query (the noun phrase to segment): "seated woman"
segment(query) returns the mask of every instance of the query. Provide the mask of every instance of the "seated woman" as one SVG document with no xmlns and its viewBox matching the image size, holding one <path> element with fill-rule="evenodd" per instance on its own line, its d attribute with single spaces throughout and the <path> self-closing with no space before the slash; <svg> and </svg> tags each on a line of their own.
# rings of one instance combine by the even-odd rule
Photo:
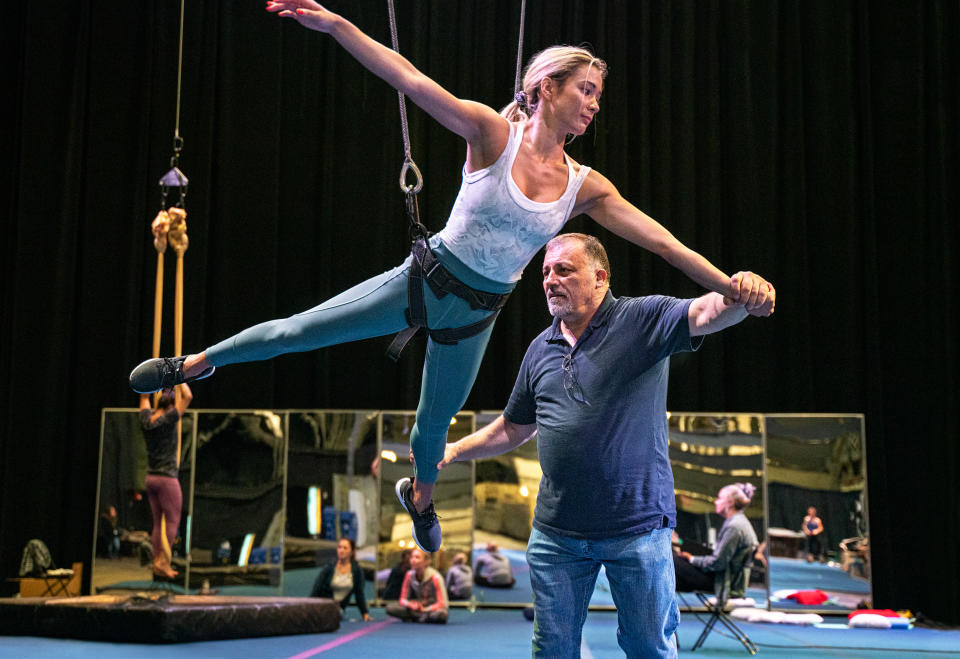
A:
<svg viewBox="0 0 960 659">
<path fill-rule="evenodd" d="M 473 578 L 473 572 L 471 567 L 467 563 L 467 555 L 463 552 L 457 552 L 450 567 L 447 572 L 446 579 L 446 586 L 450 600 L 465 600 L 470 598 L 472 594 Z"/>
<path fill-rule="evenodd" d="M 674 564 L 676 575 L 676 589 L 681 592 L 698 591 L 714 591 L 717 576 L 722 577 L 732 557 L 742 552 L 745 548 L 758 546 L 757 535 L 743 512 L 749 505 L 756 488 L 751 483 L 739 484 L 726 485 L 718 493 L 715 503 L 715 511 L 725 519 L 717 536 L 717 542 L 712 554 L 704 556 L 695 556 L 683 551 L 674 554 Z M 743 595 L 740 591 L 746 586 L 745 582 L 740 589 L 728 595 L 739 597 Z"/>
<path fill-rule="evenodd" d="M 366 602 L 364 588 L 365 581 L 363 572 L 355 558 L 355 542 L 349 538 L 341 538 L 337 545 L 337 563 L 327 565 L 322 568 L 313 586 L 311 596 L 333 599 L 339 603 L 343 612 L 349 604 L 352 596 L 356 596 L 356 604 L 360 611 L 364 621 L 371 621 Z"/>
<path fill-rule="evenodd" d="M 476 562 L 476 570 L 475 583 L 480 586 L 495 588 L 511 588 L 515 583 L 509 559 L 499 553 L 499 546 L 494 542 L 487 542 L 487 553 L 479 556 Z"/>
<path fill-rule="evenodd" d="M 387 605 L 385 613 L 406 622 L 446 624 L 449 612 L 447 596 L 444 584 L 439 572 L 430 566 L 430 555 L 418 548 L 413 548 L 410 559 L 411 569 L 407 572 L 402 585 L 401 594 L 397 602 Z"/>
</svg>

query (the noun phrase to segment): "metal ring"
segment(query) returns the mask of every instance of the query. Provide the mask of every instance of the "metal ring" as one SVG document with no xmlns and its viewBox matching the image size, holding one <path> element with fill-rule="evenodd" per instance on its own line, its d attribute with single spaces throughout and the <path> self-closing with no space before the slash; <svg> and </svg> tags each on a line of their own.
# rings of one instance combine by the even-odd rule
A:
<svg viewBox="0 0 960 659">
<path fill-rule="evenodd" d="M 399 184 L 402 191 L 408 194 L 412 193 L 416 194 L 423 188 L 423 181 L 421 173 L 415 162 L 408 158 L 404 162 L 399 179 Z M 406 180 L 408 173 L 412 170 L 417 180 L 414 185 L 407 184 Z"/>
</svg>

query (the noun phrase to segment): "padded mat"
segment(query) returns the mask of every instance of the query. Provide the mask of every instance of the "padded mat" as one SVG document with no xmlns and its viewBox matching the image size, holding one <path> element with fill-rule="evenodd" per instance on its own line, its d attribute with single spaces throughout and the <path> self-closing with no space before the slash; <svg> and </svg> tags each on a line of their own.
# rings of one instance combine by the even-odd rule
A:
<svg viewBox="0 0 960 659">
<path fill-rule="evenodd" d="M 0 634 L 40 636 L 94 640 L 146 643 L 169 643 L 328 632 L 337 630 L 340 625 L 340 606 L 331 599 L 309 598 L 190 595 L 171 595 L 167 593 L 144 593 L 131 595 L 101 595 L 72 598 L 26 598 L 0 599 Z"/>
</svg>

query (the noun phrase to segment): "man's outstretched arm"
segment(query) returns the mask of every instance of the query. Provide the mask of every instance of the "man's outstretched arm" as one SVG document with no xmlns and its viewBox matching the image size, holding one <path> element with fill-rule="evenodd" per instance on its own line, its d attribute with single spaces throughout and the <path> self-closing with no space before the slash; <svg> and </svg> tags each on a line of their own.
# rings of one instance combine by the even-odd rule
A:
<svg viewBox="0 0 960 659">
<path fill-rule="evenodd" d="M 775 292 L 772 286 L 761 277 L 752 273 L 738 273 L 731 279 L 738 280 L 742 287 L 748 291 L 743 295 L 744 303 L 733 303 L 727 298 L 716 293 L 709 293 L 694 300 L 689 307 L 688 316 L 690 336 L 701 336 L 717 332 L 740 322 L 749 315 L 767 316 L 772 313 L 775 300 Z"/>
<path fill-rule="evenodd" d="M 510 422 L 501 415 L 497 419 L 481 429 L 454 443 L 447 444 L 443 460 L 437 464 L 437 468 L 441 469 L 448 464 L 459 461 L 466 461 L 496 456 L 510 451 L 521 445 L 533 437 L 536 432 L 536 424 L 521 425 Z"/>
</svg>

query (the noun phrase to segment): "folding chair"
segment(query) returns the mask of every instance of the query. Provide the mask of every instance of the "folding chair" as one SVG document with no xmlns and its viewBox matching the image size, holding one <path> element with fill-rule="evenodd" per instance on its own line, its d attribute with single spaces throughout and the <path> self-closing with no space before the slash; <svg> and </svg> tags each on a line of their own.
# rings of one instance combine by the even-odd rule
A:
<svg viewBox="0 0 960 659">
<path fill-rule="evenodd" d="M 693 591 L 710 615 L 703 630 L 690 651 L 695 651 L 701 646 L 718 621 L 724 625 L 752 656 L 757 653 L 757 647 L 747 635 L 738 627 L 725 610 L 729 598 L 744 597 L 749 578 L 750 570 L 757 547 L 757 545 L 742 548 L 731 559 L 725 571 L 717 576 L 717 586 L 715 593 Z"/>
</svg>

